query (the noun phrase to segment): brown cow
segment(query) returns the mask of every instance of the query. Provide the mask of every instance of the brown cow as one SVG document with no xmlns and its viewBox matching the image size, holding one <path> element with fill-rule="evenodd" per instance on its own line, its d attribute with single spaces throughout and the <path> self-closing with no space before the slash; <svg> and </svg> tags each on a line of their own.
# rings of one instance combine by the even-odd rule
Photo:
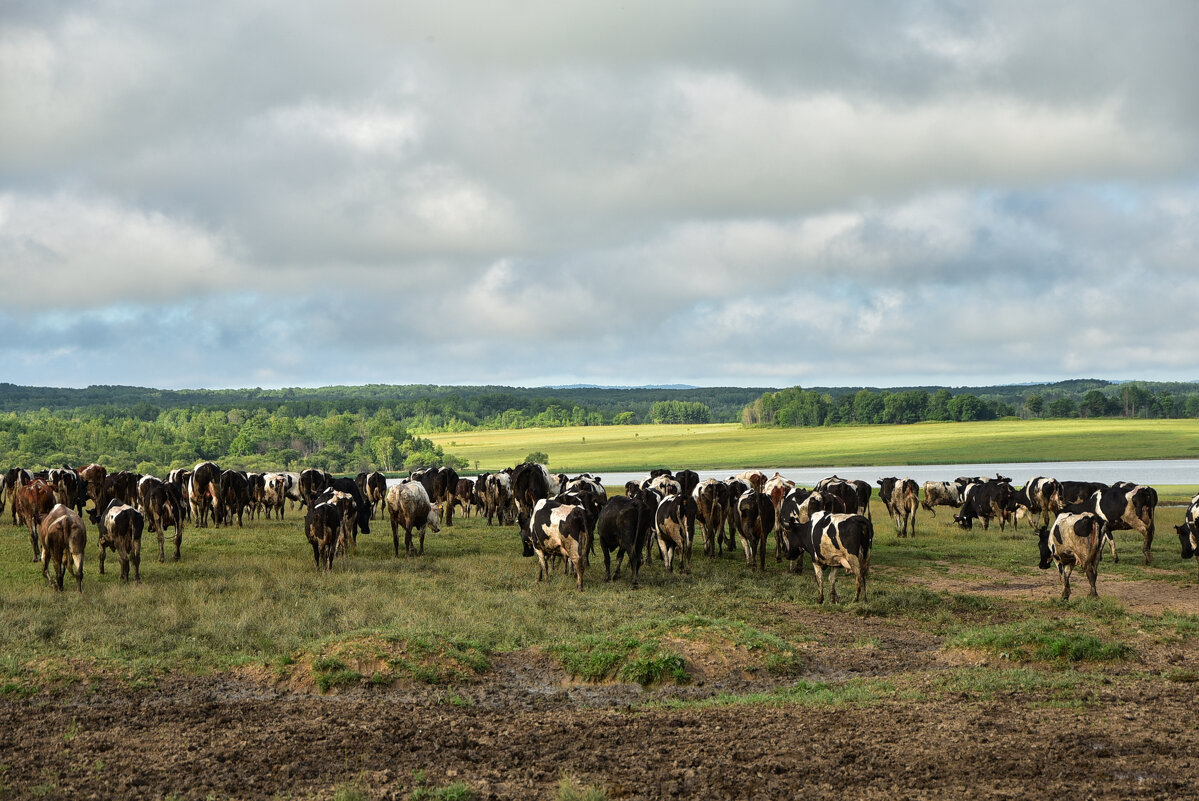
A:
<svg viewBox="0 0 1199 801">
<path fill-rule="evenodd" d="M 14 507 L 18 520 L 26 523 L 29 528 L 34 562 L 41 560 L 38 529 L 44 516 L 50 512 L 55 504 L 53 489 L 49 483 L 40 479 L 35 479 L 31 482 L 17 488 L 14 497 Z"/>
<path fill-rule="evenodd" d="M 897 537 L 907 537 L 910 533 L 914 538 L 915 530 L 916 509 L 919 504 L 919 487 L 915 481 L 909 478 L 886 477 L 877 481 L 880 487 L 879 494 L 888 512 L 893 518 L 897 527 Z"/>
<path fill-rule="evenodd" d="M 56 504 L 42 521 L 41 538 L 43 577 L 60 592 L 64 590 L 64 571 L 70 569 L 72 576 L 76 579 L 78 591 L 82 592 L 84 552 L 87 538 L 85 525 L 81 517 L 66 505 Z M 51 563 L 55 567 L 56 579 L 50 579 L 48 572 Z"/>
</svg>

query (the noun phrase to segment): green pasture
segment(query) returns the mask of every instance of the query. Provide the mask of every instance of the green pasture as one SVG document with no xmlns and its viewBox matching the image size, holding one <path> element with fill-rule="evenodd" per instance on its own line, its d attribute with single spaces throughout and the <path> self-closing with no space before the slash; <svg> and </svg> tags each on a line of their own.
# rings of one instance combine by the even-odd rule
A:
<svg viewBox="0 0 1199 801">
<path fill-rule="evenodd" d="M 636 471 L 665 465 L 709 469 L 741 469 L 766 466 L 790 467 L 985 462 L 1085 461 L 1131 459 L 1199 458 L 1199 419 L 1150 420 L 1104 419 L 1007 421 L 780 429 L 743 427 L 737 424 L 608 426 L 476 431 L 428 435 L 436 444 L 467 461 L 471 469 L 495 470 L 520 463 L 531 451 L 545 452 L 554 471 Z"/>
<path fill-rule="evenodd" d="M 852 604 L 853 579 L 841 576 L 842 604 L 817 608 L 811 569 L 794 576 L 769 557 L 765 573 L 750 572 L 741 553 L 708 559 L 698 546 L 690 574 L 666 574 L 659 561 L 643 568 L 640 589 L 631 589 L 627 577 L 605 584 L 602 554 L 596 548 L 580 594 L 561 572 L 539 585 L 535 560 L 522 558 L 516 529 L 460 517 L 455 527 L 429 534 L 423 557 L 394 558 L 388 524 L 377 519 L 353 556 L 338 560 L 332 574 L 317 573 L 297 513 L 283 521 L 253 521 L 241 529 L 185 529 L 182 562 L 158 564 L 155 538 L 146 534 L 141 584 L 120 585 L 115 557 L 109 555 L 107 575 L 98 576 L 94 526 L 90 527 L 83 594 L 53 592 L 32 562 L 27 532 L 3 520 L 0 539 L 0 692 L 22 696 L 80 684 L 98 687 L 109 681 L 148 686 L 170 674 L 248 670 L 286 682 L 298 678 L 319 691 L 411 681 L 445 689 L 448 703 L 469 703 L 452 688 L 486 674 L 498 653 L 533 648 L 549 654 L 580 679 L 686 684 L 690 678 L 682 644 L 746 652 L 757 675 L 773 675 L 788 686 L 805 678 L 804 647 L 836 630 L 851 633 L 866 620 L 882 620 L 942 637 L 946 646 L 1009 655 L 1013 666 L 1052 671 L 1068 666 L 1120 665 L 1134 670 L 1147 642 L 1191 642 L 1199 630 L 1196 616 L 1130 613 L 1109 598 L 1087 601 L 1084 579 L 1077 577 L 1074 601 L 1061 603 L 1056 573 L 1036 569 L 1037 549 L 1028 529 L 961 532 L 949 525 L 950 515 L 920 513 L 916 538 L 901 541 L 875 501 L 876 542 L 866 603 Z M 1120 531 L 1121 563 L 1102 562 L 1099 587 L 1118 578 L 1142 579 L 1162 588 L 1196 587 L 1196 563 L 1181 560 L 1171 526 L 1182 520 L 1183 508 L 1160 508 L 1154 566 L 1140 565 L 1138 535 Z M 1003 577 L 1039 588 L 1033 601 L 1015 601 L 977 592 L 948 592 L 929 587 L 947 574 L 973 582 Z M 816 691 L 809 682 L 775 700 L 789 703 Z M 902 678 L 871 686 L 906 692 Z"/>
</svg>

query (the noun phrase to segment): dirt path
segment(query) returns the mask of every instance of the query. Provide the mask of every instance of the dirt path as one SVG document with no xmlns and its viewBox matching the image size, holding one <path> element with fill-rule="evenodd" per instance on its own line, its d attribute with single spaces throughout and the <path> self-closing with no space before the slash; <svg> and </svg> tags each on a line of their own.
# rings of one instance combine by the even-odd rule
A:
<svg viewBox="0 0 1199 801">
<path fill-rule="evenodd" d="M 1014 696 L 976 702 L 964 697 L 860 707 L 723 707 L 703 709 L 588 708 L 562 696 L 498 706 L 398 702 L 390 693 L 345 697 L 284 694 L 221 679 L 174 681 L 153 692 L 80 695 L 52 702 L 0 700 L 0 748 L 6 797 L 87 798 L 207 798 L 331 797 L 338 785 L 357 781 L 372 798 L 406 798 L 414 786 L 414 771 L 425 771 L 430 787 L 462 780 L 481 798 L 551 798 L 562 773 L 602 786 L 610 798 L 796 798 L 837 797 L 897 799 L 1061 797 L 1126 799 L 1194 796 L 1199 760 L 1194 755 L 1193 692 L 1185 685 L 1164 685 L 1154 690 L 1105 688 L 1099 704 L 1082 710 L 1033 706 Z"/>
<path fill-rule="evenodd" d="M 912 577 L 912 582 L 933 591 L 982 594 L 1015 600 L 1034 601 L 1052 600 L 1060 595 L 1061 586 L 1056 569 L 1050 569 L 1028 579 L 977 565 L 970 565 L 963 578 L 930 573 Z M 1157 615 L 1168 611 L 1182 614 L 1199 614 L 1199 587 L 1192 585 L 1179 585 L 1161 581 L 1127 579 L 1100 572 L 1096 586 L 1101 597 L 1110 597 L 1122 603 L 1129 612 Z M 1085 596 L 1089 589 L 1085 576 L 1077 572 L 1071 578 L 1072 598 Z M 1145 571 L 1153 571 L 1152 567 L 1145 567 Z"/>
</svg>

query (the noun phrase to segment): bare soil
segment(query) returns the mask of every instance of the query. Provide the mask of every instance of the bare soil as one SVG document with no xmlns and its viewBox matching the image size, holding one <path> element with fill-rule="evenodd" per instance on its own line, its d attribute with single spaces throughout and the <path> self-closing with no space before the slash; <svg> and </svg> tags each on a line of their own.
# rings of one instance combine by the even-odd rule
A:
<svg viewBox="0 0 1199 801">
<path fill-rule="evenodd" d="M 803 680 L 834 683 L 852 677 L 897 678 L 911 691 L 862 704 L 671 707 L 654 703 L 764 690 L 798 679 L 763 674 L 746 654 L 700 652 L 692 662 L 694 684 L 650 689 L 621 683 L 587 684 L 569 679 L 547 655 L 535 650 L 500 655 L 478 680 L 445 686 L 412 684 L 320 694 L 268 673 L 165 679 L 151 690 L 91 685 L 24 699 L 0 697 L 0 798 L 330 798 L 350 784 L 371 798 L 409 798 L 423 770 L 426 788 L 462 782 L 480 799 L 555 798 L 562 775 L 602 787 L 608 798 L 816 798 L 923 799 L 1060 797 L 1087 798 L 1184 798 L 1199 795 L 1194 684 L 1117 675 L 1097 681 L 1081 702 L 1062 704 L 1038 692 L 998 692 L 991 696 L 941 690 L 939 678 L 949 669 L 982 660 L 977 654 L 944 651 L 939 638 L 884 619 L 855 620 L 851 631 L 835 624 L 845 617 L 826 613 L 813 618 L 813 636 L 804 645 Z M 785 618 L 800 611 L 781 603 L 771 611 Z M 1192 664 L 1195 653 L 1175 655 Z"/>
</svg>

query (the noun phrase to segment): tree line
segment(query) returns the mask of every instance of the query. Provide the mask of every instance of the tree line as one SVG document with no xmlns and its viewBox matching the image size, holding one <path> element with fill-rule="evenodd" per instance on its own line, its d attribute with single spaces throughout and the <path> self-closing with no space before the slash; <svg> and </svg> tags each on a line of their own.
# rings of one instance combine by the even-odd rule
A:
<svg viewBox="0 0 1199 801">
<path fill-rule="evenodd" d="M 953 392 L 946 388 L 889 390 L 861 389 L 839 393 L 796 387 L 764 394 L 742 409 L 742 424 L 784 427 L 819 426 L 841 424 L 897 424 L 930 421 L 980 421 L 1011 417 L 1036 418 L 1119 417 L 1166 418 L 1199 417 L 1199 385 L 1181 385 L 1194 391 L 1180 392 L 1170 387 L 1130 383 L 1085 382 L 1086 390 L 1061 384 L 1026 387 L 1021 398 L 1005 392 L 993 395 L 971 392 Z"/>
</svg>

